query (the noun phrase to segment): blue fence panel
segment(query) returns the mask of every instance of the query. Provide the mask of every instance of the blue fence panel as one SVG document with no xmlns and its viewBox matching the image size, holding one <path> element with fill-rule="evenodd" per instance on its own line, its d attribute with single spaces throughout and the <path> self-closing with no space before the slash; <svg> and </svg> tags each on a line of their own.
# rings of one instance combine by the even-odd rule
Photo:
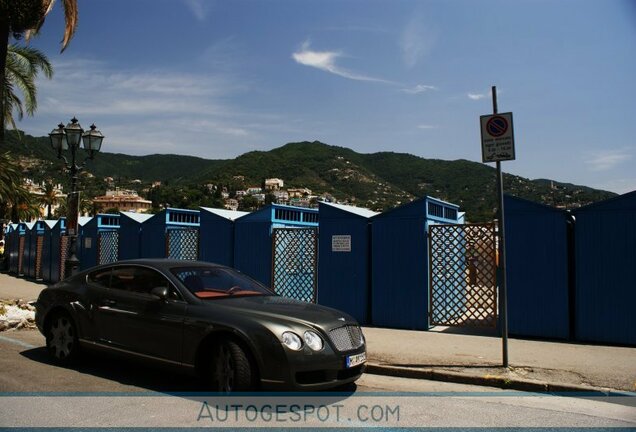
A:
<svg viewBox="0 0 636 432">
<path fill-rule="evenodd" d="M 569 289 L 568 261 L 568 214 L 564 211 L 511 196 L 505 196 L 507 282 L 508 296 L 508 320 L 509 332 L 513 335 L 567 339 L 570 335 Z"/>
<path fill-rule="evenodd" d="M 636 345 L 636 314 L 633 309 L 636 302 L 636 282 L 634 282 L 634 264 L 636 260 L 636 191 L 600 203 L 596 203 L 574 211 L 575 219 L 576 279 L 576 338 L 583 341 L 625 344 Z"/>
</svg>

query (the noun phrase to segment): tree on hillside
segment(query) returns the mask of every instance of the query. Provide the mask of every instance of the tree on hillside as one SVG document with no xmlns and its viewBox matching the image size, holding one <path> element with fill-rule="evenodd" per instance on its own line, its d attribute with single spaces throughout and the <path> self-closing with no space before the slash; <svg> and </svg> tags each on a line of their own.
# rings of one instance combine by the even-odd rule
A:
<svg viewBox="0 0 636 432">
<path fill-rule="evenodd" d="M 49 80 L 54 72 L 47 57 L 39 51 L 33 48 L 20 46 L 13 44 L 8 47 L 5 70 L 5 79 L 3 87 L 3 94 L 4 126 L 10 126 L 17 131 L 14 115 L 16 111 L 19 120 L 23 119 L 25 112 L 32 117 L 37 108 L 37 91 L 35 80 L 41 71 Z M 16 92 L 19 88 L 24 100 L 22 100 Z"/>
<path fill-rule="evenodd" d="M 0 0 L 0 85 L 4 85 L 6 81 L 5 74 L 9 42 L 11 36 L 17 39 L 24 36 L 28 39 L 31 35 L 39 30 L 43 24 L 46 17 L 55 4 L 55 0 Z M 77 0 L 62 0 L 65 16 L 65 27 L 61 50 L 64 51 L 74 34 L 78 20 L 78 7 Z M 0 98 L 0 150 L 5 144 L 5 119 L 4 98 Z"/>
</svg>

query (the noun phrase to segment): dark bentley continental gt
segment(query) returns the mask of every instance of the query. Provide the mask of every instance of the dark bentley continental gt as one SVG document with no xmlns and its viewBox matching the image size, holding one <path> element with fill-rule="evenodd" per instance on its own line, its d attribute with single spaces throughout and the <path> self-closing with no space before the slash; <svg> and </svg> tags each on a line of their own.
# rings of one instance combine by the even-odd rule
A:
<svg viewBox="0 0 636 432">
<path fill-rule="evenodd" d="M 260 388 L 314 390 L 335 387 L 358 380 L 365 368 L 366 358 L 365 341 L 358 323 L 348 315 L 330 308 L 280 297 L 259 283 L 231 268 L 203 262 L 151 259 L 124 261 L 87 270 L 43 290 L 36 303 L 36 324 L 46 339 L 46 346 L 55 361 L 66 364 L 78 359 L 80 349 L 88 348 L 109 350 L 185 368 L 206 378 L 210 390 L 225 392 L 242 391 Z"/>
</svg>

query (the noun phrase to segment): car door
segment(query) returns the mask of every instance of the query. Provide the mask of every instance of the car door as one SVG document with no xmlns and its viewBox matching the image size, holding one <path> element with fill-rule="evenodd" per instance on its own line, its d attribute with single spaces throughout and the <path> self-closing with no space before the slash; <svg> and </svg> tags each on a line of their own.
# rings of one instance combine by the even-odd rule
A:
<svg viewBox="0 0 636 432">
<path fill-rule="evenodd" d="M 108 290 L 103 291 L 97 303 L 96 320 L 100 342 L 114 348 L 154 358 L 180 363 L 182 358 L 183 326 L 186 303 L 168 279 L 157 270 L 147 267 L 134 265 L 114 266 L 110 276 L 110 286 Z M 168 286 L 170 294 L 168 299 L 162 300 L 150 293 L 152 289 L 161 286 Z"/>
</svg>

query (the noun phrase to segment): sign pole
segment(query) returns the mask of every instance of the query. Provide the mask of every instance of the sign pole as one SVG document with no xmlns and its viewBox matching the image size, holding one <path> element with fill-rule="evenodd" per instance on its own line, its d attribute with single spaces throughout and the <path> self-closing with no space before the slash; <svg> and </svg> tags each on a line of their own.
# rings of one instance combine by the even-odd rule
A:
<svg viewBox="0 0 636 432">
<path fill-rule="evenodd" d="M 499 298 L 500 320 L 502 339 L 502 359 L 503 367 L 509 367 L 508 352 L 508 323 L 506 270 L 505 237 L 504 207 L 503 178 L 501 166 L 501 161 L 497 160 L 496 164 L 497 174 L 498 204 L 498 232 L 499 236 L 498 240 L 499 290 Z M 492 87 L 493 114 L 498 114 L 496 85 Z"/>
</svg>

